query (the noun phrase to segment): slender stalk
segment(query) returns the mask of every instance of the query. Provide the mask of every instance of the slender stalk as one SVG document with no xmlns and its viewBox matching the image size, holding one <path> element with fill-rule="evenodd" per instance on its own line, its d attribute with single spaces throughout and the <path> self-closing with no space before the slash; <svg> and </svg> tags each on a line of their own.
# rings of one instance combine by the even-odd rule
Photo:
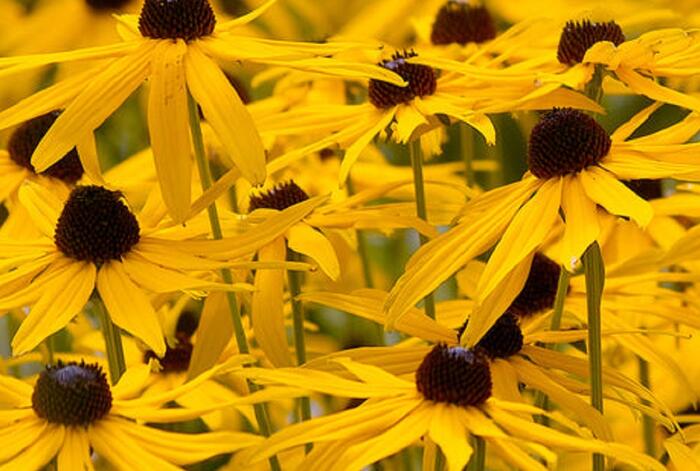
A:
<svg viewBox="0 0 700 471">
<path fill-rule="evenodd" d="M 212 185 L 212 178 L 209 163 L 206 157 L 200 119 L 197 105 L 191 94 L 188 93 L 189 120 L 195 155 L 203 191 L 208 190 Z M 250 351 L 236 297 L 233 292 L 226 292 L 228 306 L 231 314 L 235 337 L 237 342 L 238 349 L 241 354 L 248 354 Z M 271 429 L 266 404 L 254 404 L 254 410 L 259 429 L 264 436 L 271 436 Z M 207 208 L 212 235 L 214 239 L 223 239 L 223 234 L 215 201 Z M 227 284 L 233 284 L 233 276 L 230 269 L 225 268 L 221 270 L 222 279 Z M 269 458 L 270 465 L 273 471 L 280 471 L 281 467 L 277 456 Z M 254 383 L 247 381 L 248 387 L 251 392 L 258 390 L 258 386 Z"/>
<path fill-rule="evenodd" d="M 472 187 L 475 182 L 475 175 L 472 163 L 474 151 L 474 134 L 470 127 L 465 123 L 459 123 L 460 149 L 465 166 L 465 178 L 467 186 Z"/>
<path fill-rule="evenodd" d="M 106 352 L 110 374 L 111 383 L 115 386 L 126 370 L 126 366 L 120 330 L 111 320 L 99 295 L 95 294 L 92 299 L 96 311 L 99 316 L 105 343 Z"/>
<path fill-rule="evenodd" d="M 563 314 L 566 296 L 568 292 L 570 275 L 568 271 L 561 266 L 558 281 L 556 295 L 554 302 L 553 311 L 550 323 L 550 331 L 559 331 L 561 324 L 561 319 Z M 535 405 L 541 409 L 546 411 L 550 410 L 549 397 L 542 392 L 538 392 L 536 396 Z M 549 418 L 545 416 L 541 416 L 538 421 L 545 426 L 549 426 Z M 556 348 L 556 345 L 551 345 L 552 348 Z"/>
<path fill-rule="evenodd" d="M 423 173 L 423 165 L 422 154 L 420 146 L 420 142 L 418 139 L 409 144 L 410 157 L 413 171 L 413 177 L 416 205 L 416 209 L 418 217 L 426 221 L 428 221 Z M 435 304 L 434 295 L 431 293 L 425 297 L 424 302 L 425 312 L 430 318 L 435 319 Z M 420 235 L 421 245 L 425 244 L 427 240 L 426 236 Z"/>
<path fill-rule="evenodd" d="M 656 458 L 655 429 L 654 420 L 649 416 L 645 414 L 642 419 L 643 421 L 643 435 L 646 455 L 647 454 L 652 457 Z M 638 359 L 640 384 L 646 388 L 650 387 L 649 363 L 640 357 Z M 650 403 L 646 400 L 642 400 L 642 404 L 647 405 Z"/>
<path fill-rule="evenodd" d="M 474 436 L 474 451 L 472 457 L 468 466 L 468 471 L 484 471 L 485 467 L 486 449 L 486 444 L 484 439 L 478 436 Z"/>
<path fill-rule="evenodd" d="M 297 363 L 300 366 L 306 364 L 306 351 L 304 331 L 304 312 L 302 303 L 297 298 L 301 293 L 302 275 L 299 271 L 287 270 L 292 309 L 293 319 L 294 341 Z M 311 405 L 309 397 L 301 397 L 299 400 L 301 421 L 306 421 L 311 419 Z M 301 261 L 301 257 L 295 252 L 288 249 L 287 259 L 290 261 Z M 311 451 L 312 445 L 307 443 L 306 448 L 307 453 Z"/>
<path fill-rule="evenodd" d="M 54 334 L 53 334 L 46 338 L 45 342 L 46 352 L 46 364 L 53 365 L 55 360 L 54 356 L 55 348 Z"/>
<path fill-rule="evenodd" d="M 600 247 L 597 242 L 593 242 L 584 252 L 582 260 L 584 267 L 586 290 L 588 325 L 588 352 L 591 388 L 591 405 L 603 414 L 602 350 L 601 337 L 601 304 L 605 275 L 604 264 Z M 605 464 L 604 457 L 600 454 L 593 454 L 593 471 L 603 471 Z"/>
</svg>

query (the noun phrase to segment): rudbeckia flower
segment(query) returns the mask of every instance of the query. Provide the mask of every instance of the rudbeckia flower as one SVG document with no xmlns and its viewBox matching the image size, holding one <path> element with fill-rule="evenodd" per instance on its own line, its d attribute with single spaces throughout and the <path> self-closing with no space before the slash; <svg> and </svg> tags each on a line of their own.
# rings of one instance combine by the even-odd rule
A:
<svg viewBox="0 0 700 471">
<path fill-rule="evenodd" d="M 630 218 L 642 227 L 648 224 L 654 214 L 651 206 L 623 184 L 620 180 L 675 177 L 690 180 L 700 178 L 697 166 L 675 162 L 678 157 L 695 155 L 698 144 L 685 144 L 698 129 L 697 117 L 692 114 L 677 124 L 653 134 L 630 139 L 631 134 L 657 109 L 655 104 L 640 112 L 610 135 L 591 117 L 573 109 L 555 109 L 545 114 L 531 132 L 528 149 L 528 173 L 519 181 L 485 193 L 467 203 L 456 226 L 424 246 L 409 261 L 405 272 L 393 288 L 387 302 L 387 322 L 390 326 L 407 310 L 468 262 L 497 243 L 479 282 L 476 301 L 480 304 L 462 340 L 472 346 L 491 326 L 523 287 L 534 254 L 552 234 L 555 224 L 561 223 L 560 209 L 565 223 L 559 262 L 570 270 L 589 245 L 599 237 L 600 225 L 596 209 L 599 205 L 609 213 Z"/>
<path fill-rule="evenodd" d="M 663 466 L 651 457 L 645 456 L 624 445 L 602 441 L 591 437 L 590 433 L 572 424 L 559 414 L 556 419 L 565 429 L 543 427 L 530 419 L 533 414 L 553 415 L 529 405 L 497 399 L 492 396 L 493 384 L 489 362 L 481 351 L 438 344 L 426 354 L 415 372 L 415 379 L 402 379 L 379 368 L 345 359 L 336 360 L 353 378 L 302 368 L 283 368 L 275 370 L 247 369 L 240 373 L 264 384 L 277 384 L 344 397 L 369 399 L 360 406 L 290 426 L 280 431 L 240 458 L 256 462 L 281 451 L 313 442 L 315 447 L 302 464 L 302 468 L 312 470 L 329 469 L 356 470 L 398 452 L 424 438 L 440 447 L 446 458 L 449 471 L 462 470 L 474 452 L 469 444 L 470 435 L 484 438 L 488 448 L 516 469 L 543 469 L 538 459 L 548 462 L 555 459 L 549 447 L 589 453 L 604 453 L 640 469 L 662 470 Z"/>
<path fill-rule="evenodd" d="M 121 198 L 120 193 L 97 186 L 77 186 L 64 203 L 45 188 L 27 182 L 20 190 L 20 202 L 24 205 L 41 234 L 40 238 L 31 241 L 10 239 L 0 241 L 3 268 L 7 271 L 0 277 L 0 309 L 7 310 L 33 304 L 31 311 L 13 339 L 14 354 L 28 352 L 49 335 L 66 325 L 85 305 L 96 287 L 115 323 L 142 340 L 161 356 L 165 351 L 162 329 L 147 294 L 180 291 L 199 293 L 209 288 L 238 290 L 251 288 L 244 284 L 226 285 L 194 277 L 186 271 L 211 270 L 211 263 L 191 252 L 177 251 L 163 245 L 174 229 L 158 229 L 157 222 L 137 218 Z M 188 237 L 192 234 L 181 228 Z"/>
<path fill-rule="evenodd" d="M 12 57 L 0 59 L 3 74 L 49 64 L 80 60 L 112 59 L 105 65 L 78 74 L 41 91 L 0 113 L 0 128 L 8 127 L 54 109 L 66 108 L 33 153 L 32 163 L 39 172 L 45 170 L 99 126 L 147 79 L 150 83 L 148 109 L 150 138 L 164 201 L 176 222 L 183 222 L 189 210 L 192 160 L 188 122 L 188 90 L 229 155 L 246 179 L 259 185 L 265 180 L 265 155 L 261 140 L 249 113 L 216 61 L 241 61 L 299 68 L 322 74 L 378 78 L 400 85 L 404 82 L 391 71 L 372 65 L 340 61 L 326 56 L 360 45 L 337 42 L 323 44 L 284 42 L 237 35 L 236 30 L 257 18 L 276 1 L 270 0 L 258 9 L 237 19 L 218 23 L 208 0 L 179 0 L 173 1 L 145 0 L 140 16 L 119 16 L 120 32 L 126 41 L 120 43 L 62 53 Z M 86 172 L 98 182 L 100 168 L 96 158 L 83 162 Z"/>
<path fill-rule="evenodd" d="M 149 373 L 149 366 L 129 369 L 116 385 L 111 386 L 99 365 L 82 362 L 59 363 L 48 366 L 40 373 L 33 386 L 12 377 L 0 375 L 0 400 L 4 406 L 0 410 L 0 422 L 7 437 L 11 437 L 0 456 L 3 469 L 39 469 L 56 457 L 58 470 L 95 469 L 91 456 L 93 451 L 119 469 L 175 470 L 181 465 L 194 463 L 219 454 L 234 452 L 261 442 L 261 437 L 242 432 L 219 432 L 192 434 L 170 432 L 143 425 L 144 421 L 155 423 L 176 422 L 193 418 L 197 416 L 181 409 L 161 409 L 163 405 L 185 393 L 213 376 L 219 370 L 211 370 L 185 385 L 152 397 L 139 397 Z"/>
</svg>

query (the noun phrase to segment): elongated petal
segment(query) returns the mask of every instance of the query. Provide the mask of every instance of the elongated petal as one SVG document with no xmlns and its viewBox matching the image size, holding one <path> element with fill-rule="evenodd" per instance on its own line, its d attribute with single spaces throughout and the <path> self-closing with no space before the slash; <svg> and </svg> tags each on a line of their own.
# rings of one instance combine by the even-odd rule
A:
<svg viewBox="0 0 700 471">
<path fill-rule="evenodd" d="M 40 469 L 54 457 L 56 456 L 63 444 L 64 439 L 65 427 L 58 425 L 50 425 L 43 427 L 43 431 L 33 436 L 34 439 L 31 445 L 12 459 L 3 463 L 0 467 L 0 471 L 32 470 L 35 469 Z M 42 421 L 42 426 L 47 423 Z"/>
<path fill-rule="evenodd" d="M 319 267 L 333 280 L 337 280 L 340 275 L 340 266 L 336 255 L 335 250 L 330 242 L 322 233 L 303 223 L 299 223 L 290 228 L 288 235 L 288 242 L 289 248 L 297 252 L 308 256 L 318 263 Z"/>
<path fill-rule="evenodd" d="M 463 423 L 460 422 L 453 410 L 456 406 L 439 404 L 436 404 L 433 413 L 430 424 L 429 433 L 430 437 L 440 446 L 448 462 L 448 469 L 451 471 L 461 471 L 468 462 L 473 451 L 471 446 L 468 445 L 469 437 Z"/>
<path fill-rule="evenodd" d="M 368 127 L 366 131 L 353 142 L 346 150 L 341 165 L 339 179 L 341 183 L 344 183 L 349 175 L 351 167 L 359 158 L 360 154 L 379 133 L 389 125 L 394 118 L 396 108 L 388 110 L 376 111 L 375 121 Z"/>
<path fill-rule="evenodd" d="M 58 469 L 65 470 L 92 470 L 94 469 L 90 455 L 90 445 L 87 433 L 85 429 L 78 427 L 66 427 L 63 445 L 58 455 Z"/>
<path fill-rule="evenodd" d="M 19 196 L 20 201 L 29 213 L 33 223 L 36 225 L 43 235 L 53 239 L 56 224 L 64 206 L 60 199 L 43 186 L 33 182 L 28 181 L 20 187 Z"/>
<path fill-rule="evenodd" d="M 163 333 L 156 314 L 146 295 L 129 277 L 122 263 L 113 261 L 107 263 L 100 268 L 97 278 L 97 288 L 114 323 L 143 341 L 160 357 L 164 356 L 166 348 Z"/>
<path fill-rule="evenodd" d="M 233 326 L 225 294 L 216 292 L 209 295 L 204 303 L 197 331 L 198 339 L 194 346 L 188 371 L 188 378 L 193 378 L 214 366 L 233 335 Z"/>
<path fill-rule="evenodd" d="M 185 63 L 185 67 L 188 87 L 197 102 L 201 106 L 204 116 L 215 131 L 225 149 L 245 178 L 254 184 L 262 184 L 266 176 L 264 147 L 251 116 L 234 89 L 218 66 L 202 52 L 196 44 L 189 44 Z"/>
<path fill-rule="evenodd" d="M 627 216 L 636 221 L 641 227 L 645 227 L 650 221 L 653 216 L 653 211 L 650 204 L 638 196 L 608 172 L 595 166 L 580 172 L 579 178 L 588 197 L 605 208 L 609 212 L 616 215 Z"/>
<path fill-rule="evenodd" d="M 563 256 L 559 262 L 571 268 L 591 243 L 598 237 L 600 230 L 595 202 L 588 198 L 578 176 L 566 176 L 562 190 L 562 208 L 564 212 L 566 223 L 562 246 Z"/>
<path fill-rule="evenodd" d="M 188 48 L 183 40 L 172 41 L 159 41 L 154 53 L 151 68 L 150 86 L 148 105 L 148 121 L 151 144 L 157 173 L 163 199 L 174 221 L 181 224 L 189 213 L 191 185 L 191 171 L 192 167 L 188 121 L 188 105 L 184 61 Z"/>
</svg>

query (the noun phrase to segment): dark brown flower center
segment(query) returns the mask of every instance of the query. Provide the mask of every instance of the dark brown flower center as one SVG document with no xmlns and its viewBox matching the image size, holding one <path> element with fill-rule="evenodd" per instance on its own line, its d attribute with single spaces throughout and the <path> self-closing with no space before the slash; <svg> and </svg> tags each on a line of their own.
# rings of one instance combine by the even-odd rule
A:
<svg viewBox="0 0 700 471">
<path fill-rule="evenodd" d="M 60 361 L 54 366 L 47 366 L 45 370 L 41 372 L 35 384 L 32 396 L 32 407 L 38 416 L 52 423 L 70 426 L 86 426 L 102 418 L 110 411 L 112 403 L 111 391 L 104 372 L 98 364 L 89 364 L 72 362 L 65 364 Z"/>
<path fill-rule="evenodd" d="M 117 10 L 127 5 L 131 0 L 86 0 L 86 4 L 91 8 L 97 11 L 105 11 L 105 12 Z"/>
<path fill-rule="evenodd" d="M 54 240 L 57 246 L 66 256 L 79 260 L 100 264 L 110 260 L 120 260 L 139 240 L 140 229 L 137 220 L 123 201 L 121 192 L 111 191 L 99 186 L 78 186 L 71 193 L 58 220 L 55 231 Z"/>
<path fill-rule="evenodd" d="M 556 295 L 561 266 L 541 253 L 535 253 L 528 277 L 524 286 L 521 291 L 508 309 L 508 312 L 520 317 L 526 317 L 553 307 Z"/>
<path fill-rule="evenodd" d="M 16 129 L 10 137 L 8 144 L 8 152 L 11 159 L 17 164 L 35 173 L 35 169 L 31 163 L 31 158 L 36 148 L 46 133 L 60 115 L 60 111 L 54 111 L 35 118 L 24 123 Z M 83 168 L 75 147 L 71 151 L 54 164 L 40 174 L 59 179 L 69 184 L 75 184 L 83 175 Z"/>
<path fill-rule="evenodd" d="M 545 114 L 531 132 L 528 148 L 528 166 L 533 175 L 539 178 L 549 178 L 577 173 L 589 166 L 597 164 L 610 150 L 611 140 L 606 131 L 591 117 L 580 111 L 568 108 L 555 109 Z"/>
<path fill-rule="evenodd" d="M 376 107 L 381 109 L 390 108 L 402 103 L 407 103 L 417 97 L 432 95 L 436 91 L 437 77 L 433 68 L 424 65 L 409 63 L 406 59 L 417 56 L 414 52 L 397 53 L 393 55 L 391 60 L 385 60 L 378 65 L 394 72 L 403 78 L 407 83 L 407 87 L 402 87 L 376 79 L 369 80 L 369 101 Z"/>
<path fill-rule="evenodd" d="M 476 346 L 487 354 L 491 358 L 507 358 L 517 353 L 522 349 L 524 338 L 518 322 L 518 318 L 506 311 L 481 339 Z M 468 320 L 457 330 L 460 337 L 466 328 Z"/>
<path fill-rule="evenodd" d="M 643 179 L 639 179 L 635 180 L 623 181 L 624 184 L 636 194 L 640 197 L 648 201 L 661 198 L 663 195 L 661 180 Z"/>
<path fill-rule="evenodd" d="M 164 357 L 159 357 L 151 350 L 145 352 L 144 357 L 144 362 L 148 362 L 150 359 L 154 358 L 158 360 L 162 368 L 162 373 L 170 373 L 185 372 L 189 368 L 193 347 L 189 339 L 183 338 L 179 338 L 177 344 L 172 347 L 168 345 Z"/>
<path fill-rule="evenodd" d="M 620 26 L 613 21 L 602 23 L 593 23 L 588 20 L 584 20 L 580 22 L 574 21 L 568 21 L 562 31 L 559 42 L 557 54 L 558 61 L 563 64 L 572 65 L 582 62 L 588 49 L 596 43 L 602 41 L 609 41 L 617 46 L 625 41 L 625 36 Z"/>
<path fill-rule="evenodd" d="M 495 38 L 497 33 L 491 16 L 487 9 L 482 6 L 472 6 L 465 0 L 450 0 L 438 11 L 431 33 L 431 42 L 436 45 L 458 44 L 463 45 L 471 42 L 481 43 Z"/>
<path fill-rule="evenodd" d="M 261 193 L 255 196 L 250 196 L 249 209 L 250 212 L 260 208 L 283 210 L 294 205 L 303 202 L 310 197 L 296 183 L 291 180 L 287 182 L 281 183 L 269 190 Z"/>
<path fill-rule="evenodd" d="M 418 390 L 428 400 L 453 404 L 461 406 L 476 406 L 482 404 L 491 396 L 492 384 L 490 369 L 488 361 L 484 353 L 479 349 L 471 350 L 460 347 L 449 347 L 439 343 L 426 356 L 416 372 L 416 385 Z"/>
<path fill-rule="evenodd" d="M 182 39 L 189 41 L 213 34 L 216 23 L 216 17 L 208 0 L 145 0 L 139 19 L 139 30 L 143 36 L 156 39 Z"/>
</svg>

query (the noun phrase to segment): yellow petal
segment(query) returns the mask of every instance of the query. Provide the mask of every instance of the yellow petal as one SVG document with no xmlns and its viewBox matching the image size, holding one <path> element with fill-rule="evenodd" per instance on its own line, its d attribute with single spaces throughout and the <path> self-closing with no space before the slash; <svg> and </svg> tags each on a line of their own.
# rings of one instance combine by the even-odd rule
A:
<svg viewBox="0 0 700 471">
<path fill-rule="evenodd" d="M 175 41 L 159 41 L 153 55 L 148 106 L 148 120 L 149 132 L 154 159 L 163 199 L 175 223 L 183 223 L 190 210 L 191 172 L 192 167 L 188 121 L 188 106 L 185 76 L 185 58 L 188 48 L 182 39 Z"/>
<path fill-rule="evenodd" d="M 20 187 L 19 194 L 20 201 L 27 210 L 32 220 L 39 230 L 46 236 L 53 239 L 56 224 L 63 209 L 64 204 L 59 198 L 44 187 L 31 181 L 28 181 Z"/>
<path fill-rule="evenodd" d="M 579 174 L 579 179 L 588 197 L 605 208 L 609 212 L 616 215 L 627 216 L 636 221 L 641 227 L 645 227 L 650 221 L 653 216 L 653 210 L 649 203 L 638 196 L 608 172 L 597 167 L 590 167 Z"/>
<path fill-rule="evenodd" d="M 211 294 L 205 299 L 197 331 L 197 341 L 194 346 L 187 375 L 190 380 L 197 376 L 215 365 L 233 335 L 233 326 L 226 297 L 224 293 L 216 292 Z"/>
<path fill-rule="evenodd" d="M 562 245 L 563 256 L 560 262 L 567 267 L 572 267 L 591 243 L 598 237 L 600 230 L 598 223 L 597 211 L 595 202 L 588 198 L 578 176 L 566 176 L 564 180 L 562 191 L 562 209 L 565 215 L 566 223 Z"/>
<path fill-rule="evenodd" d="M 333 280 L 337 280 L 340 275 L 340 266 L 336 255 L 335 250 L 330 242 L 322 233 L 303 223 L 299 223 L 291 227 L 288 233 L 287 237 L 289 248 L 294 251 L 308 256 L 318 263 L 319 267 Z"/>
<path fill-rule="evenodd" d="M 363 134 L 356 139 L 346 150 L 340 168 L 339 180 L 342 184 L 346 181 L 352 166 L 357 160 L 362 152 L 376 136 L 392 122 L 397 107 L 387 110 L 375 111 L 376 115 L 372 118 L 376 118 Z"/>
<path fill-rule="evenodd" d="M 438 403 L 434 405 L 432 416 L 430 423 L 429 432 L 430 437 L 440 446 L 447 460 L 449 471 L 459 471 L 463 470 L 473 452 L 472 448 L 469 444 L 469 437 L 463 423 L 458 420 L 454 411 L 455 406 Z"/>
<path fill-rule="evenodd" d="M 90 455 L 90 446 L 86 430 L 80 427 L 65 427 L 65 436 L 63 445 L 58 455 L 58 469 L 63 470 L 92 470 L 94 469 Z"/>
</svg>

